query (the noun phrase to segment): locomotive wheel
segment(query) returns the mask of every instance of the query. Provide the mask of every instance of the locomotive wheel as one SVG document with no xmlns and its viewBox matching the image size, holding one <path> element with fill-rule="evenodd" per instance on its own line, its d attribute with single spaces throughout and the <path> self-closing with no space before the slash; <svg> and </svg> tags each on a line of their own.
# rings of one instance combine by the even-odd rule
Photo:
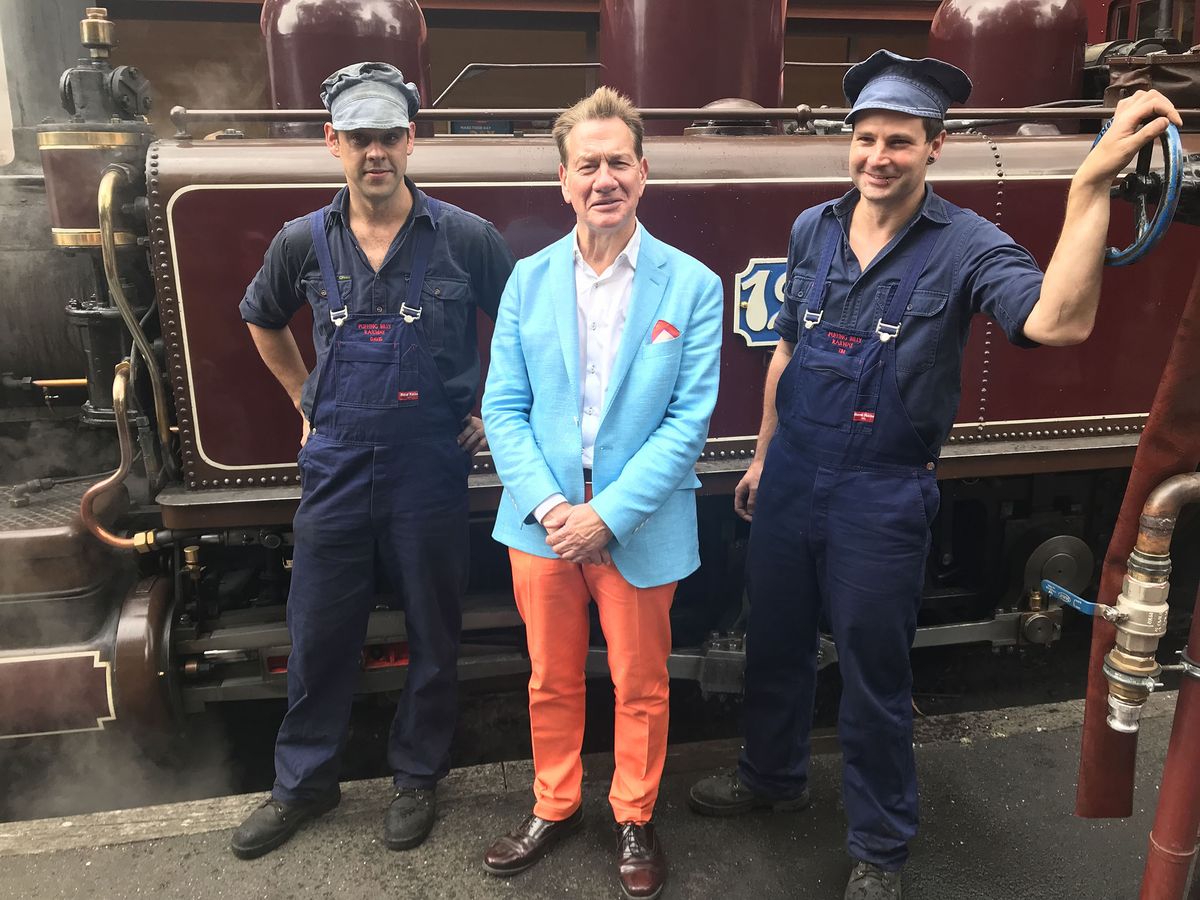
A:
<svg viewBox="0 0 1200 900">
<path fill-rule="evenodd" d="M 157 748 L 168 746 L 182 725 L 182 710 L 177 674 L 171 660 L 170 635 L 174 610 L 173 582 L 170 577 L 152 576 L 137 582 L 123 602 L 117 630 L 114 673 L 114 685 L 117 726 L 128 733 L 152 756 Z"/>
</svg>

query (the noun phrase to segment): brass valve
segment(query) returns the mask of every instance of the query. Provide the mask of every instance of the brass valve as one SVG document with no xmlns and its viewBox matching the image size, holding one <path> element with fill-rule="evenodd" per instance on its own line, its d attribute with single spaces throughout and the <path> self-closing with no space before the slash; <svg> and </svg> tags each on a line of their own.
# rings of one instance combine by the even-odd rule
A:
<svg viewBox="0 0 1200 900">
<path fill-rule="evenodd" d="M 80 40 L 82 45 L 88 48 L 93 59 L 103 59 L 108 57 L 111 49 L 115 43 L 113 22 L 107 19 L 107 9 L 99 7 L 90 7 L 85 10 L 85 18 L 80 21 Z"/>
<path fill-rule="evenodd" d="M 1165 579 L 1170 567 L 1164 567 L 1135 550 L 1131 555 L 1122 590 L 1115 605 L 1118 614 L 1116 644 L 1105 657 L 1103 671 L 1109 684 L 1108 725 L 1116 731 L 1131 733 L 1138 732 L 1141 712 L 1151 692 L 1157 687 L 1161 669 L 1155 658 L 1159 642 L 1167 630 L 1169 582 Z"/>
</svg>

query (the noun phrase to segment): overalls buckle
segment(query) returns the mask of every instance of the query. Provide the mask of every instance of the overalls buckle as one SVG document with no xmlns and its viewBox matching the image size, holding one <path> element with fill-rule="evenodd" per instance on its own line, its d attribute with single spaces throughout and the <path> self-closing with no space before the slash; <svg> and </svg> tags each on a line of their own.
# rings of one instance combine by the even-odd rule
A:
<svg viewBox="0 0 1200 900">
<path fill-rule="evenodd" d="M 400 310 L 400 314 L 408 325 L 421 318 L 422 312 L 423 311 L 421 307 L 414 308 L 407 305 L 407 303 L 402 303 Z"/>
<path fill-rule="evenodd" d="M 875 330 L 881 342 L 885 343 L 897 337 L 900 331 L 900 324 L 893 325 L 885 323 L 880 319 Z"/>
<path fill-rule="evenodd" d="M 823 315 L 823 309 L 814 312 L 810 310 L 806 310 L 803 315 L 804 328 L 811 329 L 816 325 L 821 322 Z"/>
<path fill-rule="evenodd" d="M 330 309 L 330 319 L 336 327 L 340 328 L 348 318 L 348 308 L 344 306 L 339 309 Z"/>
</svg>

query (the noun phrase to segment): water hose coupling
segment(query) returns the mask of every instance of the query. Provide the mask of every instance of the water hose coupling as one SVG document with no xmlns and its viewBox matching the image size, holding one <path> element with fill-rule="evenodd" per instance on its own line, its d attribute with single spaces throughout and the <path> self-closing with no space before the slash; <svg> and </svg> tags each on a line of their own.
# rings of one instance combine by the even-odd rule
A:
<svg viewBox="0 0 1200 900">
<path fill-rule="evenodd" d="M 1141 712 L 1151 692 L 1157 687 L 1161 669 L 1155 657 L 1160 639 L 1165 635 L 1167 626 L 1169 583 L 1165 580 L 1170 568 L 1154 560 L 1136 558 L 1144 555 L 1134 551 L 1115 607 L 1118 613 L 1116 643 L 1105 657 L 1103 671 L 1109 684 L 1108 725 L 1118 732 L 1131 733 L 1138 731 Z"/>
</svg>

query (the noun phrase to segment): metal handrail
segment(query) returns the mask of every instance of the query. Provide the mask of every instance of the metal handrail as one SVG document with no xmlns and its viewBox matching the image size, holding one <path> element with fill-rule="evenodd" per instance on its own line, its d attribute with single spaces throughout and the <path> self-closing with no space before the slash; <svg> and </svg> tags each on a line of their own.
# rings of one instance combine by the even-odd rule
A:
<svg viewBox="0 0 1200 900">
<path fill-rule="evenodd" d="M 759 108 L 749 111 L 745 108 L 644 108 L 639 111 L 643 119 L 696 121 L 744 121 L 750 111 L 755 119 L 796 121 L 803 125 L 817 118 L 828 120 L 844 119 L 852 110 L 844 107 L 813 107 L 803 104 L 797 107 Z M 245 109 L 191 109 L 176 105 L 169 115 L 183 137 L 187 137 L 186 126 L 191 123 L 210 122 L 319 122 L 328 120 L 330 114 L 324 109 L 263 110 Z M 1063 108 L 1029 107 L 951 109 L 947 115 L 956 119 L 987 119 L 1031 122 L 1109 118 L 1116 112 L 1114 107 L 1095 106 Z M 436 122 L 467 119 L 484 120 L 553 120 L 565 110 L 556 108 L 499 109 L 498 108 L 422 109 L 415 119 Z M 1182 109 L 1178 111 L 1186 123 L 1200 124 L 1200 109 Z"/>
</svg>

